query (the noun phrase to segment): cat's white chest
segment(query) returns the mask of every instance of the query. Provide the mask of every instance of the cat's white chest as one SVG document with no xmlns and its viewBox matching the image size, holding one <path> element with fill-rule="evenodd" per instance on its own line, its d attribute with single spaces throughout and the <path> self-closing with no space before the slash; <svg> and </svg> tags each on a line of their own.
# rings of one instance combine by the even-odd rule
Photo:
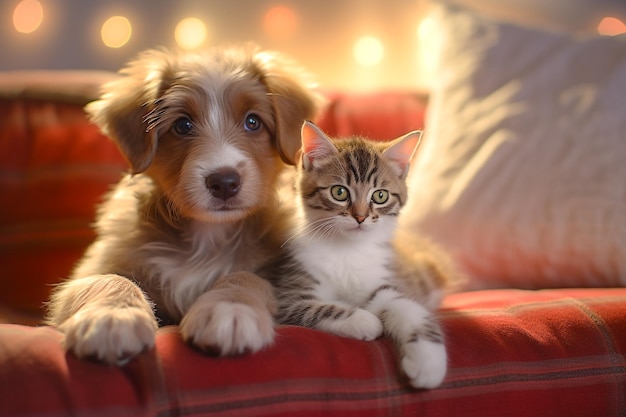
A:
<svg viewBox="0 0 626 417">
<path fill-rule="evenodd" d="M 342 301 L 355 305 L 362 305 L 366 303 L 372 291 L 382 284 L 384 279 L 389 273 L 386 266 L 390 262 L 392 253 L 389 246 L 371 242 L 366 239 L 362 241 L 357 240 L 349 242 L 326 242 L 322 243 L 313 241 L 308 243 L 305 250 L 295 254 L 307 271 L 315 277 L 321 284 L 317 287 L 318 296 L 322 299 Z"/>
</svg>

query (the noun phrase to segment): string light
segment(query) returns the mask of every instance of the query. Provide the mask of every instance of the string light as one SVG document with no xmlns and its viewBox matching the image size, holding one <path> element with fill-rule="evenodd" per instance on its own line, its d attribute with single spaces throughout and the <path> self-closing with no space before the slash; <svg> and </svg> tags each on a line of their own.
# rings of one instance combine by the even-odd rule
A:
<svg viewBox="0 0 626 417">
<path fill-rule="evenodd" d="M 125 45 L 129 41 L 132 34 L 132 27 L 128 19 L 122 16 L 112 16 L 103 23 L 101 30 L 101 37 L 104 44 L 111 48 L 119 48 Z"/>
<path fill-rule="evenodd" d="M 31 33 L 38 29 L 43 20 L 43 10 L 39 1 L 33 0 L 23 0 L 15 7 L 13 15 L 13 23 L 15 28 L 18 32 L 26 34 Z"/>
<path fill-rule="evenodd" d="M 191 17 L 182 20 L 178 23 L 175 29 L 175 39 L 177 44 L 182 48 L 188 50 L 192 50 L 200 47 L 206 42 L 207 36 L 207 26 L 199 19 Z"/>
<path fill-rule="evenodd" d="M 296 2 L 284 0 L 276 0 L 271 2 L 265 2 L 254 20 L 248 20 L 239 28 L 227 27 L 224 33 L 215 34 L 219 43 L 231 37 L 247 39 L 256 39 L 267 44 L 262 46 L 278 49 L 293 55 L 314 73 L 321 74 L 320 81 L 331 85 L 339 83 L 354 86 L 379 82 L 383 84 L 401 82 L 399 75 L 403 70 L 402 65 L 410 65 L 416 60 L 417 48 L 399 58 L 397 53 L 402 47 L 404 40 L 393 44 L 383 43 L 383 37 L 371 32 L 360 33 L 351 31 L 352 25 L 338 26 L 339 36 L 327 29 L 341 23 L 341 19 L 328 21 L 328 25 L 307 24 L 310 11 Z M 194 50 L 204 46 L 213 39 L 212 27 L 202 20 L 206 11 L 187 10 L 189 18 L 181 20 L 173 15 L 159 15 L 155 8 L 154 15 L 142 11 L 140 6 L 124 7 L 119 6 L 111 7 L 94 3 L 93 9 L 80 15 L 74 10 L 63 10 L 64 6 L 59 4 L 56 9 L 49 2 L 38 0 L 13 0 L 13 15 L 14 35 L 46 29 L 46 36 L 55 37 L 54 30 L 60 31 L 64 41 L 78 30 L 90 30 L 93 25 L 92 19 L 98 19 L 96 25 L 96 36 L 100 36 L 101 47 L 112 52 L 110 48 L 141 49 L 175 42 L 180 49 Z M 306 22 L 306 35 L 317 36 L 316 28 L 324 31 L 318 43 L 304 54 L 299 41 Z M 210 13 L 230 18 L 231 9 L 216 9 Z M 142 29 L 156 26 L 172 28 L 169 33 Z M 83 26 L 70 20 L 81 18 L 91 21 Z M 413 61 L 392 65 L 396 60 L 408 58 Z M 337 64 L 330 66 L 322 64 L 328 58 Z M 330 44 L 336 46 L 329 51 L 323 46 Z M 382 31 L 386 31 L 385 26 L 373 25 Z M 139 22 L 139 18 L 155 20 L 148 22 Z M 114 59 L 121 59 L 123 55 L 113 54 Z M 76 59 L 79 63 L 83 57 L 77 55 Z M 318 54 L 323 54 L 324 59 L 319 58 Z M 38 40 L 34 45 L 42 45 Z M 412 18 L 406 13 L 406 19 Z"/>
<path fill-rule="evenodd" d="M 290 7 L 279 5 L 281 6 L 275 6 L 269 9 L 264 16 L 263 23 L 263 27 L 266 33 L 271 36 L 277 38 L 287 38 L 293 36 L 297 30 L 298 22 L 297 16 L 293 9 L 289 8 Z"/>
<path fill-rule="evenodd" d="M 604 17 L 600 22 L 597 28 L 597 30 L 600 35 L 611 36 L 619 35 L 625 33 L 626 33 L 626 24 L 620 20 L 614 17 Z"/>
</svg>

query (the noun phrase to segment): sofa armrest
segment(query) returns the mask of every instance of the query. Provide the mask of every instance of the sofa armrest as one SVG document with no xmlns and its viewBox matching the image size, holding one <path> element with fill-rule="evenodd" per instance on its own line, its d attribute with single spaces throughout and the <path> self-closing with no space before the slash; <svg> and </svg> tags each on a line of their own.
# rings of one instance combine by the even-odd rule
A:
<svg viewBox="0 0 626 417">
<path fill-rule="evenodd" d="M 220 358 L 203 355 L 183 343 L 177 327 L 165 327 L 158 331 L 155 349 L 142 354 L 121 368 L 81 361 L 63 351 L 61 334 L 51 328 L 0 325 L 0 415 L 33 415 L 44 416 L 80 415 L 117 416 L 121 415 L 252 416 L 421 416 L 454 417 L 463 415 L 524 417 L 541 415 L 590 417 L 621 415 L 626 399 L 626 289 L 605 289 L 527 291 L 505 290 L 454 294 L 447 298 L 440 314 L 447 341 L 450 368 L 442 386 L 432 390 L 413 390 L 399 371 L 393 345 L 386 337 L 370 342 L 344 338 L 306 328 L 279 326 L 274 345 L 255 354 Z"/>
<path fill-rule="evenodd" d="M 56 71 L 34 70 L 32 71 L 9 71 L 0 73 L 0 99 L 4 100 L 41 101 L 67 103 L 75 104 L 81 106 L 98 98 L 103 84 L 116 78 L 116 74 L 105 71 Z"/>
</svg>

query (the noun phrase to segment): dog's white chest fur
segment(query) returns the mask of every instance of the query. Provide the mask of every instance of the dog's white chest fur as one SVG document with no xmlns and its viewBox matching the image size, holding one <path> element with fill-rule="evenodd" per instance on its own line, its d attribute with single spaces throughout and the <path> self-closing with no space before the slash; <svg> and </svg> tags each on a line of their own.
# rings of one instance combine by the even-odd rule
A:
<svg viewBox="0 0 626 417">
<path fill-rule="evenodd" d="M 368 299 L 372 291 L 381 285 L 382 279 L 390 274 L 386 267 L 392 259 L 392 250 L 389 245 L 377 243 L 370 234 L 366 239 L 360 239 L 322 242 L 306 239 L 298 243 L 301 249 L 296 251 L 295 257 L 301 262 L 306 271 L 313 275 L 322 284 L 318 286 L 318 297 L 322 299 L 331 299 L 347 302 L 354 305 L 363 305 Z"/>
<path fill-rule="evenodd" d="M 191 304 L 199 294 L 207 290 L 216 278 L 231 273 L 237 261 L 236 256 L 237 234 L 227 225 L 206 225 L 199 222 L 194 222 L 182 246 L 176 246 L 161 242 L 152 242 L 144 245 L 143 252 L 153 254 L 146 259 L 150 271 L 151 279 L 157 281 L 161 288 L 169 288 L 170 300 L 163 300 L 167 303 L 173 303 L 180 312 L 184 312 Z"/>
</svg>

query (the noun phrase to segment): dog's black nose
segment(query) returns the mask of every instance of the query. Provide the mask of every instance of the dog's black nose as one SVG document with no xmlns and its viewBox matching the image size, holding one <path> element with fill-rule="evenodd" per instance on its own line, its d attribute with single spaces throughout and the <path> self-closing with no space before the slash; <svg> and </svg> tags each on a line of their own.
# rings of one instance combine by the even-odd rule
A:
<svg viewBox="0 0 626 417">
<path fill-rule="evenodd" d="M 213 173 L 206 177 L 206 186 L 214 197 L 226 200 L 237 194 L 240 189 L 241 183 L 241 179 L 238 173 L 233 170 L 225 169 Z"/>
</svg>

